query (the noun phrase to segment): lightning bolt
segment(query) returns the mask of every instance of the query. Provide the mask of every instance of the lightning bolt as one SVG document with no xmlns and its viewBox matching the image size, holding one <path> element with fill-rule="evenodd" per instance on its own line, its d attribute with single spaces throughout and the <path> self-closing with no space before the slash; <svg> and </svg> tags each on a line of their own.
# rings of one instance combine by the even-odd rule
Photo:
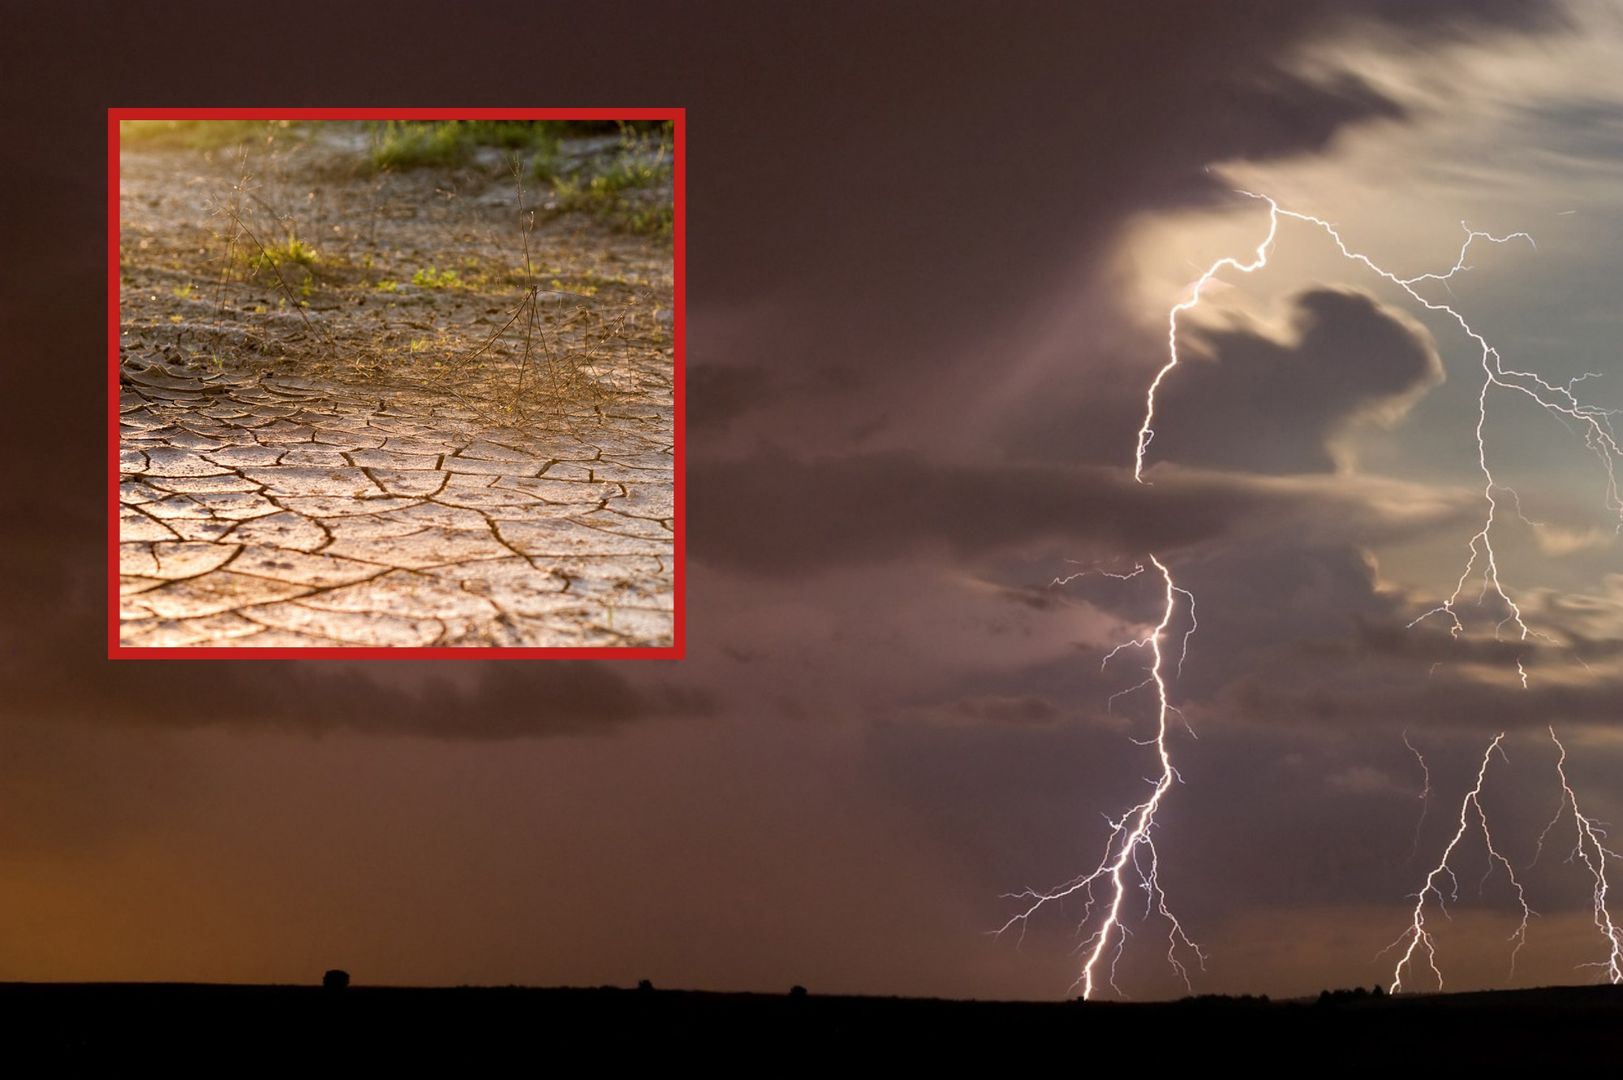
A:
<svg viewBox="0 0 1623 1080">
<path fill-rule="evenodd" d="M 1587 373 L 1558 386 L 1537 373 L 1508 368 L 1500 354 L 1452 305 L 1428 298 L 1419 288 L 1433 282 L 1452 292 L 1449 281 L 1469 268 L 1470 248 L 1479 241 L 1500 245 L 1523 240 L 1536 249 L 1532 236 L 1522 231 L 1499 236 L 1461 224 L 1466 234 L 1454 264 L 1445 271 L 1400 277 L 1351 247 L 1327 219 L 1283 208 L 1268 195 L 1239 192 L 1268 206 L 1268 228 L 1249 261 L 1226 255 L 1211 264 L 1167 315 L 1167 357 L 1148 386 L 1134 453 L 1133 480 L 1146 485 L 1146 462 L 1154 436 L 1158 393 L 1181 362 L 1178 346 L 1180 317 L 1198 307 L 1208 286 L 1225 271 L 1249 274 L 1266 266 L 1283 218 L 1309 225 L 1327 235 L 1341 255 L 1398 288 L 1425 310 L 1449 317 L 1479 349 L 1483 380 L 1478 391 L 1475 435 L 1485 511 L 1480 528 L 1469 539 L 1462 569 L 1450 595 L 1408 623 L 1410 628 L 1434 617 L 1446 619 L 1456 639 L 1467 630 L 1458 610 L 1475 573 L 1481 576 L 1477 605 L 1487 605 L 1490 592 L 1503 614 L 1493 629 L 1497 641 L 1510 625 L 1524 647 L 1532 637 L 1549 638 L 1530 627 L 1501 577 L 1493 539 L 1503 494 L 1511 500 L 1516 516 L 1525 522 L 1518 492 L 1496 479 L 1489 461 L 1486 432 L 1490 392 L 1496 388 L 1528 398 L 1552 416 L 1576 423 L 1605 472 L 1605 504 L 1618 518 L 1618 531 L 1623 534 L 1623 494 L 1619 491 L 1618 462 L 1623 456 L 1610 420 L 1617 413 L 1579 399 L 1576 386 L 1595 373 Z M 1162 769 L 1147 798 L 1110 823 L 1105 853 L 1096 869 L 1047 892 L 1028 889 L 1008 897 L 1030 902 L 996 933 L 1022 927 L 1045 905 L 1079 895 L 1086 899 L 1082 925 L 1085 929 L 1095 907 L 1095 886 L 1109 889 L 1104 918 L 1082 944 L 1086 955 L 1078 981 L 1085 1000 L 1093 995 L 1102 956 L 1113 950 L 1109 983 L 1115 990 L 1114 971 L 1127 935 L 1120 922 L 1131 862 L 1151 907 L 1170 924 L 1168 961 L 1188 985 L 1188 971 L 1177 955 L 1181 944 L 1205 960 L 1167 908 L 1158 881 L 1159 862 L 1151 837 L 1156 814 L 1177 775 L 1167 744 L 1168 718 L 1171 713 L 1162 643 L 1181 596 L 1188 598 L 1191 624 L 1181 641 L 1178 674 L 1195 628 L 1193 595 L 1176 584 L 1169 568 L 1154 554 L 1149 557 L 1165 584 L 1162 620 L 1147 636 L 1119 644 L 1104 657 L 1103 667 L 1126 649 L 1150 650 L 1149 676 L 1110 701 L 1153 684 L 1158 700 L 1156 736 L 1151 740 Z M 1422 949 L 1440 988 L 1443 977 L 1435 962 L 1435 944 L 1425 926 L 1426 898 L 1433 895 L 1447 912 L 1439 881 L 1446 874 L 1454 897 L 1458 888 L 1448 861 L 1469 828 L 1473 810 L 1492 862 L 1502 866 L 1514 887 L 1522 913 L 1511 958 L 1512 972 L 1533 912 L 1511 864 L 1495 847 L 1479 797 L 1493 753 L 1503 756 L 1501 732 L 1485 751 L 1475 784 L 1460 806 L 1460 827 L 1417 895 L 1411 926 L 1390 948 L 1407 944 L 1393 975 L 1393 992 L 1402 988 L 1401 973 Z M 1595 877 L 1597 921 L 1612 947 L 1607 971 L 1615 983 L 1621 969 L 1618 930 L 1605 910 L 1604 833 L 1580 813 L 1562 770 L 1563 810 L 1570 801 L 1580 834 L 1577 849 Z M 1425 775 L 1422 814 L 1416 829 L 1416 848 L 1430 792 L 1430 768 L 1405 736 Z M 1524 690 L 1528 684 L 1525 648 L 1516 654 L 1517 675 Z M 1139 861 L 1141 850 L 1149 862 L 1147 870 Z M 1054 580 L 1064 585 L 1080 574 Z"/>
<path fill-rule="evenodd" d="M 1512 499 L 1516 516 L 1524 521 L 1518 492 L 1496 479 L 1489 461 L 1486 432 L 1490 391 L 1496 388 L 1522 395 L 1552 415 L 1576 422 L 1605 472 L 1605 503 L 1623 525 L 1623 499 L 1620 495 L 1617 464 L 1623 456 L 1610 422 L 1615 412 L 1580 400 L 1574 388 L 1595 373 L 1586 373 L 1560 386 L 1536 373 L 1507 367 L 1497 349 L 1451 305 L 1427 297 L 1418 288 L 1428 281 L 1447 285 L 1456 274 L 1469 270 L 1470 249 L 1478 240 L 1500 245 L 1523 239 L 1536 250 L 1534 239 L 1524 231 L 1498 236 L 1460 223 L 1465 235 L 1454 264 L 1443 272 L 1400 277 L 1349 246 L 1334 225 L 1320 217 L 1283 208 L 1271 197 L 1250 192 L 1239 193 L 1266 203 L 1269 209 L 1268 230 L 1250 263 L 1228 258 L 1217 260 L 1169 315 L 1169 356 L 1150 384 L 1134 462 L 1134 478 L 1143 483 L 1146 455 L 1152 440 L 1156 393 L 1180 361 L 1176 346 L 1179 316 L 1197 306 L 1204 288 L 1226 268 L 1249 273 L 1265 265 L 1283 217 L 1310 225 L 1327 235 L 1341 255 L 1395 286 L 1426 310 L 1449 317 L 1479 349 L 1483 378 L 1477 397 L 1477 418 L 1474 430 L 1485 511 L 1481 526 L 1469 540 L 1463 567 L 1450 596 L 1409 622 L 1410 628 L 1434 616 L 1448 619 L 1451 637 L 1466 631 L 1457 608 L 1479 566 L 1482 584 L 1476 601 L 1485 603 L 1491 591 L 1504 613 L 1494 630 L 1496 640 L 1512 624 L 1520 642 L 1542 635 L 1527 625 L 1522 611 L 1502 581 L 1492 533 L 1501 512 L 1500 493 Z M 1424 925 L 1424 907 L 1429 893 L 1443 899 L 1436 880 L 1444 872 L 1454 881 L 1447 861 L 1465 832 L 1473 808 L 1491 858 L 1503 867 L 1515 889 L 1522 916 L 1515 933 L 1511 965 L 1525 942 L 1531 910 L 1511 864 L 1495 847 L 1479 797 L 1489 759 L 1496 750 L 1503 758 L 1502 733 L 1486 751 L 1476 785 L 1461 804 L 1460 827 L 1417 896 L 1412 925 L 1398 941 L 1409 943 L 1393 974 L 1393 991 L 1400 990 L 1402 969 L 1422 947 L 1440 987 L 1443 975 L 1436 969 L 1434 944 Z M 1579 828 L 1578 848 L 1596 881 L 1597 922 L 1611 947 L 1607 974 L 1618 972 L 1618 932 L 1605 909 L 1604 846 L 1580 811 L 1562 770 L 1563 808 L 1570 802 Z M 1524 655 L 1518 654 L 1515 664 L 1522 687 L 1529 685 Z M 1422 766 L 1429 795 L 1429 768 L 1405 735 L 1405 741 Z"/>
<path fill-rule="evenodd" d="M 1422 952 L 1440 991 L 1444 985 L 1443 975 L 1437 964 L 1435 942 L 1426 927 L 1425 912 L 1428 898 L 1434 896 L 1440 909 L 1446 914 L 1448 900 L 1458 899 L 1458 880 L 1448 862 L 1469 831 L 1473 814 L 1480 829 L 1485 847 L 1491 859 L 1489 874 L 1495 862 L 1503 867 L 1515 891 L 1521 912 L 1520 923 L 1509 939 L 1516 942 L 1510 961 L 1512 974 L 1517 956 L 1525 943 L 1529 923 L 1534 913 L 1527 903 L 1524 890 L 1510 862 L 1495 846 L 1480 799 L 1488 768 L 1495 753 L 1505 759 L 1501 744 L 1505 737 L 1502 731 L 1492 741 L 1483 756 L 1474 785 L 1462 799 L 1457 828 L 1437 863 L 1428 874 L 1420 891 L 1416 895 L 1411 924 L 1386 951 L 1400 947 L 1404 949 L 1393 971 L 1390 992 L 1399 993 L 1403 988 L 1403 971 L 1414 963 L 1416 952 Z M 1446 877 L 1451 886 L 1446 897 L 1439 883 Z"/>
<path fill-rule="evenodd" d="M 1525 231 L 1498 236 L 1461 224 L 1467 234 L 1454 264 L 1446 272 L 1400 277 L 1349 246 L 1333 224 L 1319 217 L 1285 209 L 1269 196 L 1241 190 L 1242 195 L 1265 202 L 1269 209 L 1269 228 L 1250 263 L 1229 257 L 1218 260 L 1197 280 L 1187 299 L 1173 307 L 1168 319 L 1169 356 L 1150 384 L 1135 455 L 1134 478 L 1143 483 L 1147 452 L 1154 437 L 1153 424 L 1158 390 L 1180 362 L 1177 346 L 1179 316 L 1197 306 L 1206 287 L 1226 268 L 1249 274 L 1266 265 L 1268 252 L 1277 238 L 1281 217 L 1312 225 L 1328 236 L 1342 256 L 1400 289 L 1425 310 L 1448 316 L 1479 349 L 1484 378 L 1479 391 L 1475 435 L 1486 510 L 1481 528 L 1469 539 L 1464 567 L 1450 596 L 1409 623 L 1411 627 L 1433 617 L 1445 617 L 1455 638 L 1466 630 L 1456 609 L 1480 563 L 1482 579 L 1481 603 L 1491 591 L 1506 613 L 1495 628 L 1496 637 L 1511 623 L 1522 643 L 1535 635 L 1502 581 L 1491 535 L 1501 510 L 1498 492 L 1514 498 L 1519 514 L 1519 495 L 1496 480 L 1488 460 L 1486 432 L 1489 391 L 1496 387 L 1525 396 L 1552 415 L 1576 421 L 1605 472 L 1605 504 L 1618 518 L 1618 530 L 1623 532 L 1623 493 L 1619 490 L 1618 464 L 1623 455 L 1609 420 L 1616 412 L 1585 402 L 1576 395 L 1575 388 L 1587 375 L 1558 386 L 1536 373 L 1507 368 L 1499 352 L 1451 305 L 1429 299 L 1417 287 L 1427 282 L 1448 283 L 1456 274 L 1470 269 L 1466 261 L 1473 244 L 1479 240 L 1501 245 L 1522 239 L 1537 247 Z M 1524 688 L 1528 678 L 1522 655 L 1517 658 L 1517 671 Z"/>
<path fill-rule="evenodd" d="M 1623 928 L 1614 922 L 1608 907 L 1608 884 L 1605 865 L 1608 858 L 1619 858 L 1618 854 L 1605 846 L 1606 832 L 1598 823 L 1583 814 L 1565 771 L 1566 751 L 1551 725 L 1549 733 L 1559 752 L 1556 768 L 1562 790 L 1561 798 L 1554 816 L 1539 837 L 1535 863 L 1549 833 L 1561 820 L 1570 805 L 1576 833 L 1575 844 L 1567 861 L 1581 860 L 1591 876 L 1593 883 L 1592 905 L 1594 923 L 1605 939 L 1608 947 L 1608 957 L 1594 965 L 1603 969 L 1604 976 L 1613 985 L 1623 983 Z"/>
<path fill-rule="evenodd" d="M 1414 756 L 1422 771 L 1422 791 L 1419 797 L 1422 804 L 1416 825 L 1409 858 L 1413 859 L 1417 854 L 1423 827 L 1428 812 L 1431 793 L 1431 778 L 1428 764 L 1419 749 L 1411 743 L 1407 731 L 1404 731 L 1402 737 L 1404 744 Z"/>
<path fill-rule="evenodd" d="M 1102 917 L 1081 946 L 1086 955 L 1073 989 L 1079 986 L 1084 1000 L 1093 997 L 1102 976 L 1119 995 L 1114 974 L 1128 934 L 1121 921 L 1130 882 L 1135 879 L 1145 894 L 1146 913 L 1158 914 L 1168 925 L 1168 963 L 1189 987 L 1188 970 L 1179 953 L 1191 954 L 1204 968 L 1205 954 L 1187 935 L 1167 904 L 1159 878 L 1159 859 L 1152 836 L 1159 808 L 1178 776 L 1167 745 L 1169 718 L 1176 710 L 1171 704 L 1166 669 L 1165 641 L 1182 597 L 1189 601 L 1192 622 L 1193 595 L 1176 585 L 1167 566 L 1154 554 L 1148 558 L 1164 584 L 1161 619 L 1149 632 L 1112 650 L 1105 662 L 1127 648 L 1149 650 L 1148 677 L 1136 689 L 1153 685 L 1156 699 L 1156 724 L 1154 738 L 1145 743 L 1154 747 L 1160 769 L 1147 797 L 1116 819 L 1107 819 L 1110 825 L 1105 851 L 1095 869 L 1049 890 L 1026 889 L 1004 897 L 1026 902 L 1026 906 L 994 933 L 1002 935 L 1019 925 L 1022 935 L 1031 917 L 1044 907 L 1075 897 L 1084 900 L 1081 928 L 1087 928 L 1096 904 L 1095 887 L 1107 892 Z M 1178 661 L 1180 666 L 1193 626 L 1181 638 Z M 1124 580 L 1136 577 L 1142 568 L 1129 574 L 1109 575 Z"/>
<path fill-rule="evenodd" d="M 1267 253 L 1276 240 L 1281 211 L 1273 199 L 1267 199 L 1270 207 L 1269 225 L 1266 235 L 1257 246 L 1252 260 L 1244 263 L 1233 257 L 1219 258 L 1195 282 L 1187 299 L 1173 306 L 1168 315 L 1168 359 L 1156 373 L 1146 393 L 1146 406 L 1137 437 L 1134 468 L 1134 480 L 1143 484 L 1146 455 L 1155 434 L 1153 427 L 1158 393 L 1163 383 L 1180 363 L 1178 347 L 1179 316 L 1197 307 L 1207 286 L 1226 268 L 1248 274 L 1267 265 Z"/>
</svg>

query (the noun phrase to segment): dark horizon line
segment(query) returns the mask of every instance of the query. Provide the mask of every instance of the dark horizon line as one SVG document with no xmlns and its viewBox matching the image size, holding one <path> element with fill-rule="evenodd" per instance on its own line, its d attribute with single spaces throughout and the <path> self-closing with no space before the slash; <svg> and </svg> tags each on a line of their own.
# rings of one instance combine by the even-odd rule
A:
<svg viewBox="0 0 1623 1080">
<path fill-rule="evenodd" d="M 429 992 L 464 991 L 521 991 L 539 993 L 656 993 L 698 996 L 773 999 L 800 994 L 825 1000 L 926 1002 L 949 1004 L 1011 1006 L 1089 1006 L 1144 1007 L 1214 1003 L 1287 1005 L 1318 1002 L 1320 993 L 1275 998 L 1265 994 L 1192 993 L 1176 998 L 1134 1000 L 1104 999 L 1085 1001 L 1077 996 L 1047 999 L 949 997 L 937 995 L 815 992 L 797 984 L 784 991 L 727 990 L 611 984 L 539 985 L 513 983 L 403 984 L 349 982 L 340 992 L 372 991 Z M 301 990 L 335 993 L 320 982 L 224 982 L 177 980 L 0 980 L 0 994 L 16 990 L 118 989 Z M 1321 994 L 1338 995 L 1338 1000 L 1356 996 L 1389 1002 L 1500 998 L 1530 995 L 1565 994 L 1623 995 L 1623 987 L 1594 982 L 1590 984 L 1551 984 L 1532 987 L 1407 992 L 1374 994 L 1374 987 L 1325 987 Z"/>
</svg>

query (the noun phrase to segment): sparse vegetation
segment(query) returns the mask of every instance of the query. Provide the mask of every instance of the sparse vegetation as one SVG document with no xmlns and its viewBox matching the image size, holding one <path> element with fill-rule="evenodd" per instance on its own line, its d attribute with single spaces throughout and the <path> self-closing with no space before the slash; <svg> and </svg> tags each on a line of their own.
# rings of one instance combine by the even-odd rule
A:
<svg viewBox="0 0 1623 1080">
<path fill-rule="evenodd" d="M 537 399 L 548 410 L 559 414 L 565 402 L 590 403 L 595 408 L 603 394 L 602 388 L 587 372 L 596 365 L 593 357 L 557 347 L 547 325 L 556 317 L 542 314 L 529 237 L 535 225 L 535 215 L 526 205 L 523 181 L 525 168 L 515 156 L 510 166 L 516 187 L 520 236 L 524 256 L 523 271 L 524 293 L 501 326 L 476 349 L 456 361 L 465 366 L 487 355 L 497 355 L 504 335 L 512 328 L 522 327 L 522 350 L 517 361 L 512 392 L 494 401 L 498 410 L 522 421 L 529 417 L 531 399 Z"/>
<path fill-rule="evenodd" d="M 372 163 L 379 168 L 404 168 L 428 166 L 447 166 L 460 164 L 466 149 L 451 124 L 442 124 L 389 121 L 384 123 L 375 138 L 372 150 Z"/>
<path fill-rule="evenodd" d="M 120 122 L 120 141 L 151 146 L 175 146 L 199 150 L 211 150 L 244 144 L 262 143 L 272 138 L 303 135 L 302 129 L 296 121 L 230 120 L 138 120 Z"/>
<path fill-rule="evenodd" d="M 565 175 L 537 168 L 537 175 L 550 181 L 554 194 L 553 207 L 560 212 L 586 212 L 623 231 L 666 239 L 674 231 L 674 202 L 671 190 L 673 178 L 673 147 L 670 130 L 662 128 L 652 132 L 628 128 L 622 130 L 619 146 L 606 165 L 596 169 L 584 169 Z"/>
<path fill-rule="evenodd" d="M 133 355 L 158 353 L 181 368 L 212 372 L 251 366 L 350 381 L 393 383 L 442 390 L 487 421 L 516 426 L 542 419 L 571 426 L 601 421 L 614 396 L 656 385 L 670 345 L 668 324 L 655 317 L 670 286 L 668 257 L 635 242 L 564 226 L 535 243 L 537 224 L 576 211 L 622 229 L 622 204 L 663 199 L 669 221 L 670 136 L 660 125 L 471 122 L 355 124 L 347 132 L 324 132 L 314 123 L 291 148 L 276 141 L 284 126 L 263 125 L 227 159 L 210 155 L 217 193 L 209 200 L 205 242 L 179 232 L 125 233 L 126 257 L 164 276 L 138 298 L 146 311 L 126 314 L 126 340 Z M 326 185 L 311 178 L 354 177 L 356 135 L 396 163 L 419 151 L 460 163 L 456 171 L 386 167 L 359 183 Z M 580 184 L 579 202 L 560 209 L 553 182 L 530 183 L 555 167 Z M 504 150 L 512 177 L 505 197 L 490 187 L 492 156 L 483 146 Z M 142 196 L 142 213 L 166 219 L 161 200 Z M 144 146 L 184 146 L 143 132 Z M 306 161 L 321 162 L 322 174 L 301 173 Z M 181 309 L 174 301 L 200 301 L 206 291 L 209 303 Z M 162 325 L 161 340 L 142 329 Z"/>
<path fill-rule="evenodd" d="M 374 167 L 381 169 L 463 165 L 468 161 L 476 147 L 486 146 L 533 153 L 537 164 L 555 159 L 560 128 L 565 126 L 563 122 L 535 121 L 385 121 L 374 126 L 371 159 Z"/>
<path fill-rule="evenodd" d="M 464 287 L 465 283 L 459 275 L 457 271 L 448 269 L 441 271 L 432 265 L 426 268 L 420 269 L 414 272 L 411 280 L 414 285 L 427 288 L 459 288 Z"/>
<path fill-rule="evenodd" d="M 312 266 L 319 261 L 319 256 L 315 249 L 295 236 L 290 235 L 282 243 L 262 248 L 250 255 L 248 261 L 250 267 L 256 270 L 289 265 Z"/>
<path fill-rule="evenodd" d="M 371 126 L 371 163 L 379 170 L 467 166 L 480 146 L 507 150 L 523 161 L 531 176 L 551 188 L 548 208 L 557 213 L 584 212 L 620 231 L 659 238 L 671 237 L 675 225 L 672 192 L 673 127 L 667 122 L 477 121 L 384 121 Z M 579 142 L 612 134 L 619 136 L 607 153 L 580 153 Z"/>
<path fill-rule="evenodd" d="M 625 231 L 643 235 L 669 236 L 674 228 L 674 208 L 671 202 L 657 198 L 638 198 L 629 193 L 630 189 L 650 187 L 669 176 L 668 169 L 661 176 L 645 166 L 581 180 L 562 177 L 555 181 L 557 208 L 563 211 L 586 211 Z"/>
</svg>

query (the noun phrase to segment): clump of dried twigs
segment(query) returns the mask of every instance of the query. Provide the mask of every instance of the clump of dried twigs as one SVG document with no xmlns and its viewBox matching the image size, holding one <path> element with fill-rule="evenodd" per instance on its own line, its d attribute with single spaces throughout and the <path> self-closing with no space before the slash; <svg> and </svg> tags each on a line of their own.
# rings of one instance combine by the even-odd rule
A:
<svg viewBox="0 0 1623 1080">
<path fill-rule="evenodd" d="M 446 383 L 451 392 L 486 419 L 506 423 L 527 423 L 543 415 L 557 420 L 566 417 L 569 406 L 596 407 L 607 392 L 601 384 L 587 375 L 581 351 L 561 348 L 547 324 L 554 317 L 542 314 L 542 294 L 536 281 L 530 239 L 535 227 L 535 211 L 525 205 L 523 164 L 515 157 L 510 165 L 517 192 L 518 225 L 523 251 L 525 289 L 503 323 L 474 349 L 456 359 L 461 370 L 491 354 L 509 331 L 521 326 L 522 344 L 516 363 L 508 373 L 484 380 L 484 402 L 475 401 L 453 382 Z M 578 322 L 585 313 L 583 309 L 570 314 L 569 320 Z"/>
</svg>

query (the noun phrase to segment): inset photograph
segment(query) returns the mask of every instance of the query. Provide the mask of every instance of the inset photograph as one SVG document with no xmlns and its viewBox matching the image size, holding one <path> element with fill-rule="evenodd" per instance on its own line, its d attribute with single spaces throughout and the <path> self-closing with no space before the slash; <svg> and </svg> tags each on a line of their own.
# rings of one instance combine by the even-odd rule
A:
<svg viewBox="0 0 1623 1080">
<path fill-rule="evenodd" d="M 110 111 L 111 348 L 110 653 L 117 657 L 218 655 L 681 656 L 682 572 L 682 112 L 251 113 Z"/>
</svg>

